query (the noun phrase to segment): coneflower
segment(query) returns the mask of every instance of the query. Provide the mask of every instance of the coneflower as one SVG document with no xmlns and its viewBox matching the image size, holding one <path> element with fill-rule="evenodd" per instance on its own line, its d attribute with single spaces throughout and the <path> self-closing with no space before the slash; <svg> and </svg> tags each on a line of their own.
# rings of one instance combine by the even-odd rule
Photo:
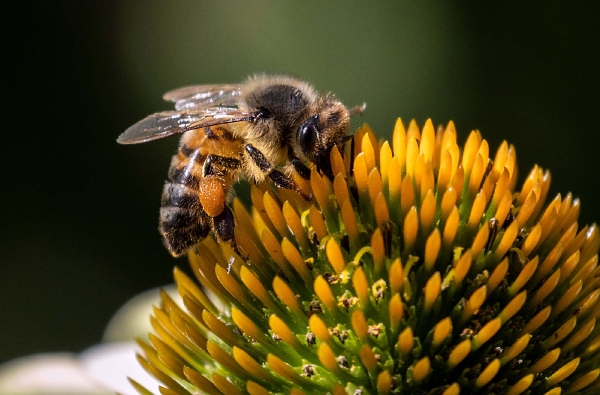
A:
<svg viewBox="0 0 600 395">
<path fill-rule="evenodd" d="M 336 148 L 331 153 L 333 180 L 313 171 L 303 190 L 312 190 L 313 202 L 308 202 L 295 192 L 275 189 L 269 184 L 251 187 L 252 208 L 248 211 L 238 199 L 232 203 L 237 225 L 235 233 L 242 258 L 227 244 L 208 237 L 188 256 L 198 284 L 176 268 L 174 276 L 185 306 L 179 306 L 163 292 L 161 307 L 155 307 L 149 344 L 141 341 L 140 363 L 163 384 L 161 394 L 489 394 L 595 394 L 600 392 L 600 303 L 599 233 L 596 225 L 578 226 L 580 203 L 569 194 L 545 204 L 551 174 L 535 166 L 518 191 L 515 148 L 503 142 L 492 159 L 487 142 L 474 130 L 462 149 L 457 145 L 454 123 L 436 131 L 429 120 L 420 131 L 414 120 L 406 129 L 398 119 L 391 142 L 379 142 L 367 125 L 359 130 L 343 156 Z M 140 394 L 151 393 L 132 380 Z"/>
</svg>

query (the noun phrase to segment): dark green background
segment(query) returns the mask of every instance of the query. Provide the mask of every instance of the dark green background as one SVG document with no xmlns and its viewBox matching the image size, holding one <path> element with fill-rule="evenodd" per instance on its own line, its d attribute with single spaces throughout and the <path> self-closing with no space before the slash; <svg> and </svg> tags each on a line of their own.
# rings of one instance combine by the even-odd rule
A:
<svg viewBox="0 0 600 395">
<path fill-rule="evenodd" d="M 389 136 L 397 116 L 422 123 L 431 116 L 436 124 L 454 120 L 462 143 L 471 129 L 480 129 L 494 151 L 504 138 L 516 146 L 522 178 L 536 162 L 553 173 L 552 196 L 572 190 L 582 201 L 581 224 L 600 220 L 600 198 L 597 193 L 600 170 L 596 163 L 599 149 L 598 19 L 593 2 L 565 5 L 555 2 L 494 7 L 477 3 L 423 2 L 252 2 L 149 1 L 64 1 L 22 2 L 19 10 L 3 10 L 2 87 L 3 103 L 1 153 L 2 168 L 0 244 L 0 361 L 35 352 L 63 350 L 78 351 L 100 340 L 106 322 L 121 304 L 138 292 L 170 282 L 173 264 L 186 265 L 185 260 L 174 261 L 163 249 L 156 228 L 161 189 L 178 138 L 130 147 L 116 145 L 115 138 L 128 126 L 150 113 L 169 108 L 160 98 L 165 91 L 187 84 L 235 82 L 254 72 L 290 73 L 304 77 L 323 91 L 333 91 L 349 106 L 367 101 L 368 108 L 360 122 L 369 122 L 380 136 Z"/>
</svg>

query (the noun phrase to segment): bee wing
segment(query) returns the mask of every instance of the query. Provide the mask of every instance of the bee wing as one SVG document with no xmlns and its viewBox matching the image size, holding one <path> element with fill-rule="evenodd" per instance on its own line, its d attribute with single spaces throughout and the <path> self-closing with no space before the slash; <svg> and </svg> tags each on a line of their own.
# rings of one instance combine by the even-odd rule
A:
<svg viewBox="0 0 600 395">
<path fill-rule="evenodd" d="M 242 113 L 236 108 L 230 108 L 218 107 L 216 108 L 210 108 L 200 111 L 196 110 L 188 111 L 166 111 L 153 114 L 141 120 L 129 128 L 118 137 L 117 142 L 121 144 L 136 144 L 163 138 L 174 135 L 181 134 L 189 130 L 229 123 L 245 121 L 253 121 L 255 114 L 251 113 Z"/>
<path fill-rule="evenodd" d="M 240 84 L 221 84 L 217 85 L 197 85 L 180 88 L 166 93 L 163 97 L 164 100 L 174 102 L 176 110 L 180 111 L 192 109 L 200 109 L 219 106 L 223 106 L 228 107 L 237 105 L 237 99 L 242 93 Z"/>
</svg>

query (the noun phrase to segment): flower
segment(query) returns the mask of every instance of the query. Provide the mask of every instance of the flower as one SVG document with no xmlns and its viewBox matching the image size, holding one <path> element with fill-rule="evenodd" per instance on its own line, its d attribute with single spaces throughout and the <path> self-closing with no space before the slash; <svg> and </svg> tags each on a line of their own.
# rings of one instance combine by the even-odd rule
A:
<svg viewBox="0 0 600 395">
<path fill-rule="evenodd" d="M 207 237 L 188 258 L 199 285 L 177 268 L 174 276 L 185 307 L 179 306 L 163 292 L 162 305 L 154 310 L 150 343 L 141 342 L 140 363 L 165 385 L 162 394 L 206 393 L 211 394 L 449 394 L 469 393 L 522 394 L 597 393 L 600 389 L 600 302 L 599 233 L 596 225 L 578 227 L 579 201 L 570 195 L 556 197 L 545 206 L 551 174 L 535 166 L 517 192 L 516 150 L 504 141 L 491 160 L 488 143 L 474 130 L 460 149 L 453 122 L 436 130 L 429 119 L 420 131 L 414 120 L 407 129 L 398 119 L 391 142 L 379 142 L 368 126 L 360 128 L 343 156 L 335 148 L 331 154 L 333 180 L 314 171 L 301 189 L 313 191 L 310 203 L 291 190 L 277 190 L 269 184 L 251 187 L 252 208 L 249 212 L 238 200 L 233 200 L 239 255 L 228 245 Z M 141 394 L 151 393 L 132 380 Z"/>
</svg>

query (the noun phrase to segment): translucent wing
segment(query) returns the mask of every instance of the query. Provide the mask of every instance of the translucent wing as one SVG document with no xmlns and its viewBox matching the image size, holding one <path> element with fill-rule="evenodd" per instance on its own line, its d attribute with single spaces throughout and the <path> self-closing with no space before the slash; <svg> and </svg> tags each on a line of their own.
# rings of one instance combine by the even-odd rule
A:
<svg viewBox="0 0 600 395">
<path fill-rule="evenodd" d="M 136 144 L 163 138 L 174 135 L 181 134 L 189 130 L 222 124 L 246 121 L 253 121 L 255 114 L 249 113 L 242 113 L 236 108 L 217 107 L 203 110 L 179 111 L 166 111 L 153 114 L 143 119 L 130 127 L 118 137 L 117 142 L 121 144 Z"/>
<path fill-rule="evenodd" d="M 232 107 L 237 106 L 237 102 L 238 98 L 241 94 L 241 86 L 237 84 L 220 84 L 218 85 L 199 85 L 180 88 L 166 93 L 163 97 L 164 100 L 174 102 L 176 110 L 204 109 L 219 106 Z"/>
</svg>

